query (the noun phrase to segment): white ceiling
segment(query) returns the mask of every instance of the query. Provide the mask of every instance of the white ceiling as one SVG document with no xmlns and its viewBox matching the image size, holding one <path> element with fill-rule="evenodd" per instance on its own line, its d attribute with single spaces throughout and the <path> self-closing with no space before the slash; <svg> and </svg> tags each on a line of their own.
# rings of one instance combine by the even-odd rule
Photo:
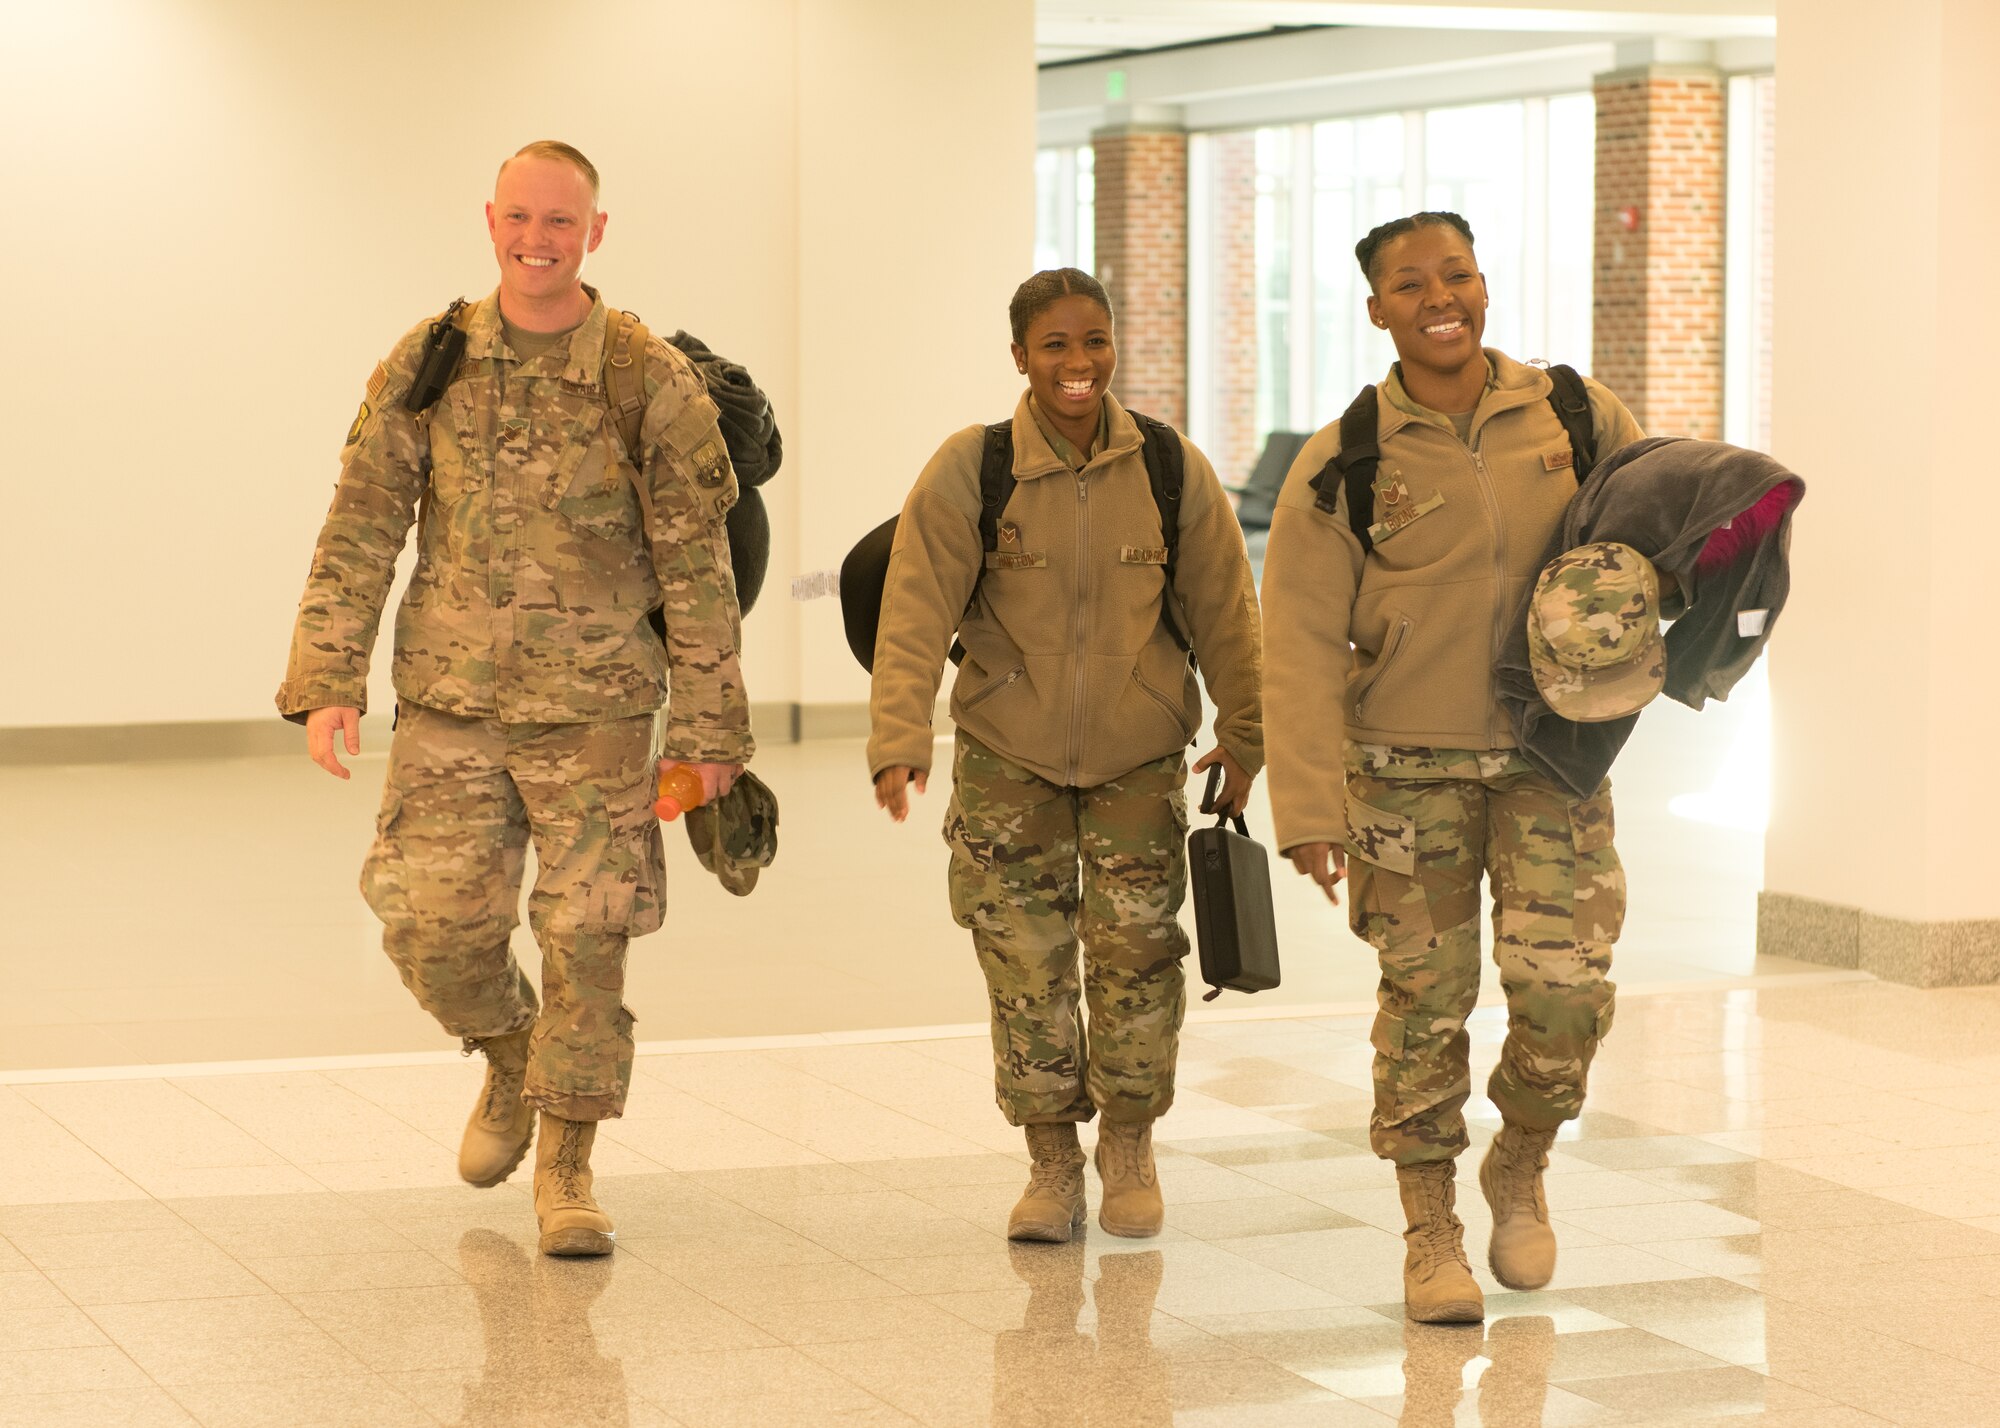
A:
<svg viewBox="0 0 2000 1428">
<path fill-rule="evenodd" d="M 1379 0 L 1375 3 L 1342 3 L 1338 0 L 1037 0 L 1037 62 L 1045 63 L 1257 33 L 1285 25 L 1333 24 L 1521 32 L 1645 34 L 1705 39 L 1773 35 L 1775 0 L 1543 0 L 1537 5 L 1519 5 L 1500 0 L 1455 0 L 1449 4 L 1424 0 Z"/>
</svg>

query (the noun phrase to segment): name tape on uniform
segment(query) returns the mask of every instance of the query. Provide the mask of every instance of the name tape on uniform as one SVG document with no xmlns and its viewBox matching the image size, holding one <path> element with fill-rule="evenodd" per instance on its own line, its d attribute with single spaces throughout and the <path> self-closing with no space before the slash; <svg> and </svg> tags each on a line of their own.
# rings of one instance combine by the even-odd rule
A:
<svg viewBox="0 0 2000 1428">
<path fill-rule="evenodd" d="M 837 596 L 839 588 L 839 572 L 836 568 L 812 572 L 795 577 L 791 583 L 791 598 L 796 601 L 806 601 Z"/>
</svg>

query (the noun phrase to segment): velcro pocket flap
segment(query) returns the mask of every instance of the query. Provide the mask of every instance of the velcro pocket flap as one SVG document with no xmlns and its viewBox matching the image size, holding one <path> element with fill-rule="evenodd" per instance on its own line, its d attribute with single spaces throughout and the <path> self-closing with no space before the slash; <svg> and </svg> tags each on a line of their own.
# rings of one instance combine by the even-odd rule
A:
<svg viewBox="0 0 2000 1428">
<path fill-rule="evenodd" d="M 1415 821 L 1411 818 L 1376 809 L 1348 795 L 1347 802 L 1348 848 L 1353 854 L 1378 867 L 1406 876 L 1415 876 Z"/>
<path fill-rule="evenodd" d="M 1391 1060 L 1402 1060 L 1405 1044 L 1405 1023 L 1403 1019 L 1385 1012 L 1378 1012 L 1371 1027 L 1370 1038 L 1371 1045 L 1382 1056 Z"/>
<path fill-rule="evenodd" d="M 1599 794 L 1570 804 L 1569 811 L 1573 849 L 1578 854 L 1592 853 L 1611 846 L 1615 835 L 1615 822 L 1611 797 L 1607 794 Z"/>
</svg>

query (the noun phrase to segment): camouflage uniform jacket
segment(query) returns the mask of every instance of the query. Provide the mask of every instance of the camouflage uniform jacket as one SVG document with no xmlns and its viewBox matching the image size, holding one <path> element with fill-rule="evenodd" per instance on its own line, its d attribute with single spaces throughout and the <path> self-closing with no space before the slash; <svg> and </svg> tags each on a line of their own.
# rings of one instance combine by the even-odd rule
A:
<svg viewBox="0 0 2000 1428">
<path fill-rule="evenodd" d="M 635 477 L 600 386 L 609 310 L 593 291 L 594 307 L 569 339 L 530 361 L 518 361 L 502 335 L 496 293 L 471 308 L 463 361 L 445 394 L 423 415 L 404 410 L 429 323 L 414 327 L 375 371 L 344 450 L 341 474 L 316 549 L 277 703 L 288 718 L 330 705 L 365 707 L 369 658 L 396 561 L 424 493 L 420 458 L 427 445 L 433 467 L 414 571 L 395 624 L 393 677 L 398 696 L 447 713 L 515 722 L 590 723 L 647 714 L 671 692 L 666 749 L 675 758 L 721 762 L 745 761 L 753 749 L 739 662 L 739 617 L 723 522 L 738 490 L 703 382 L 681 354 L 655 338 L 647 352 L 641 450 L 652 540 L 648 541 Z M 664 650 L 646 616 L 662 603 L 669 637 Z"/>
<path fill-rule="evenodd" d="M 1577 489 L 1567 434 L 1546 400 L 1552 384 L 1546 373 L 1488 348 L 1492 377 L 1473 415 L 1468 440 L 1460 441 L 1447 417 L 1427 412 L 1408 397 L 1395 370 L 1378 388 L 1380 462 L 1374 489 L 1373 549 L 1365 555 L 1349 523 L 1344 489 L 1333 513 L 1318 510 L 1310 481 L 1339 450 L 1339 422 L 1317 431 L 1296 457 L 1277 500 L 1265 556 L 1266 701 L 1273 814 L 1279 848 L 1343 839 L 1342 741 L 1461 751 L 1489 751 L 1514 747 L 1511 723 L 1497 695 L 1495 663 L 1517 608 L 1547 559 L 1546 549 Z M 1616 396 L 1587 378 L 1598 461 L 1644 434 Z"/>
</svg>

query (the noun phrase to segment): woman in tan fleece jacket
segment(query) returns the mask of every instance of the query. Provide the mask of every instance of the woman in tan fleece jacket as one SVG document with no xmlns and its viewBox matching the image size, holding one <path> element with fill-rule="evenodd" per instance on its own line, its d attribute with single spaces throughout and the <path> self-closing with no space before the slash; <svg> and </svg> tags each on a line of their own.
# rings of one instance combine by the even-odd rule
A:
<svg viewBox="0 0 2000 1428">
<path fill-rule="evenodd" d="M 1259 619 L 1242 533 L 1208 460 L 1173 429 L 1139 422 L 1108 393 L 1116 362 L 1110 299 L 1093 277 L 1073 268 L 1035 274 L 1010 304 L 1013 360 L 1028 384 L 1010 423 L 1013 486 L 986 551 L 980 526 L 983 426 L 951 435 L 921 475 L 901 514 L 883 596 L 872 686 L 869 758 L 878 803 L 901 822 L 911 787 L 923 792 L 933 756 L 932 708 L 954 631 L 965 649 L 950 702 L 956 730 L 953 797 L 945 821 L 952 912 L 972 937 L 989 988 L 998 1103 L 1012 1124 L 1024 1126 L 1034 1171 L 1008 1226 L 1013 1239 L 1067 1241 L 1086 1211 L 1077 1124 L 1103 1113 L 1095 1162 L 1105 1186 L 1099 1221 L 1113 1234 L 1151 1236 L 1164 1223 L 1150 1128 L 1171 1104 L 1188 942 L 1176 918 L 1185 892 L 1186 749 L 1202 710 L 1192 651 L 1218 709 L 1215 747 L 1194 765 L 1225 770 L 1221 802 L 1239 810 L 1262 763 Z M 1143 447 L 1149 439 L 1179 443 L 1183 473 L 1174 574 Z"/>
<path fill-rule="evenodd" d="M 1509 1032 L 1487 1092 L 1504 1120 L 1479 1175 L 1495 1219 L 1488 1261 L 1509 1288 L 1540 1288 L 1553 1274 L 1555 1251 L 1541 1178 L 1557 1127 L 1580 1112 L 1588 1064 L 1611 1019 L 1610 955 L 1624 916 L 1624 876 L 1613 848 L 1609 783 L 1579 800 L 1520 759 L 1495 691 L 1494 656 L 1577 487 L 1569 436 L 1549 402 L 1550 376 L 1481 345 L 1488 295 L 1463 218 L 1426 212 L 1375 228 L 1356 248 L 1371 287 L 1370 319 L 1390 333 L 1400 358 L 1376 392 L 1379 454 L 1366 550 L 1354 530 L 1342 481 L 1334 511 L 1320 509 L 1311 483 L 1340 448 L 1339 423 L 1321 429 L 1303 449 L 1282 487 L 1268 542 L 1263 591 L 1269 621 L 1272 795 L 1278 845 L 1337 902 L 1337 883 L 1352 869 L 1351 926 L 1376 948 L 1381 965 L 1371 1144 L 1395 1165 L 1407 1219 L 1406 1310 L 1422 1321 L 1478 1320 L 1484 1312 L 1454 1211 L 1454 1161 L 1469 1143 L 1462 1111 L 1470 1092 L 1466 1019 L 1478 997 L 1480 877 L 1494 897 L 1495 953 L 1509 1007 Z M 1642 435 L 1620 402 L 1586 378 L 1597 459 Z"/>
</svg>

